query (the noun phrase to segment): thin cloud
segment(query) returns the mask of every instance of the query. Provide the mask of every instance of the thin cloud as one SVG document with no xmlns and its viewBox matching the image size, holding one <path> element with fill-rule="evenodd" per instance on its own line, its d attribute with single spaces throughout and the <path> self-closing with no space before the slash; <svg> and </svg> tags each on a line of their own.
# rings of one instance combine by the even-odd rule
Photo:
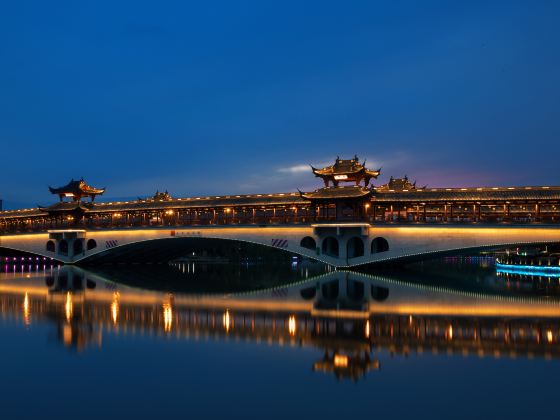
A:
<svg viewBox="0 0 560 420">
<path fill-rule="evenodd" d="M 310 171 L 310 165 L 306 164 L 297 164 L 292 166 L 284 167 L 278 169 L 278 172 L 283 173 L 297 174 Z"/>
</svg>

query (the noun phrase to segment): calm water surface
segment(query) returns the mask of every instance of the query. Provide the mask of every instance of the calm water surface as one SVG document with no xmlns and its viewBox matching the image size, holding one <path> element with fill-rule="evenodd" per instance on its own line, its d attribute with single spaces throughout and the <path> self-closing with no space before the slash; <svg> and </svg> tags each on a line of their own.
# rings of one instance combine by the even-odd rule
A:
<svg viewBox="0 0 560 420">
<path fill-rule="evenodd" d="M 557 416 L 555 404 L 560 366 L 560 295 L 558 278 L 526 278 L 496 273 L 492 258 L 453 258 L 396 269 L 364 273 L 332 271 L 318 264 L 232 265 L 179 264 L 172 266 L 103 267 L 94 271 L 75 268 L 15 264 L 3 266 L 0 281 L 1 392 L 0 409 L 3 418 L 163 418 L 168 415 L 183 418 L 351 418 L 548 418 Z"/>
</svg>

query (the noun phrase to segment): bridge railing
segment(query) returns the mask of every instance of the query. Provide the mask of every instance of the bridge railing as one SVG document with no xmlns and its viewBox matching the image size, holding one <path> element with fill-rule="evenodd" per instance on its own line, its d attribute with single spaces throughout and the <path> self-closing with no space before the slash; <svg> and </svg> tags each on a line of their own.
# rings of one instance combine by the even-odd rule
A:
<svg viewBox="0 0 560 420">
<path fill-rule="evenodd" d="M 86 217 L 76 221 L 68 218 L 36 218 L 8 220 L 0 218 L 0 235 L 26 233 L 44 232 L 51 229 L 71 229 L 75 228 L 90 229 L 165 227 L 220 226 L 252 225 L 257 226 L 280 225 L 307 225 L 313 223 L 336 222 L 367 222 L 379 225 L 403 224 L 418 225 L 467 225 L 480 224 L 497 225 L 560 224 L 560 217 L 554 214 L 537 217 L 515 217 L 505 218 L 498 215 L 485 215 L 480 218 L 474 218 L 455 216 L 454 218 L 435 215 L 431 217 L 418 217 L 414 214 L 400 215 L 383 214 L 360 217 L 350 217 L 343 219 L 338 219 L 333 215 L 322 215 L 324 214 L 297 216 L 292 215 L 272 216 L 245 216 L 241 214 L 235 214 L 223 217 L 182 217 L 177 215 L 156 217 L 138 217 L 124 214 L 120 217 L 109 216 L 101 218 Z"/>
</svg>

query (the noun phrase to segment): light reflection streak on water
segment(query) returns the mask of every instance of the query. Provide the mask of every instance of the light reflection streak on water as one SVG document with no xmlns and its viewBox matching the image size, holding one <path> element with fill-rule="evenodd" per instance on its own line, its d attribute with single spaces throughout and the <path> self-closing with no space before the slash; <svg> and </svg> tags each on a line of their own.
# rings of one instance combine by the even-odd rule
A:
<svg viewBox="0 0 560 420">
<path fill-rule="evenodd" d="M 288 323 L 288 327 L 289 333 L 291 336 L 295 336 L 296 330 L 296 319 L 294 315 L 293 315 L 289 317 Z"/>
<path fill-rule="evenodd" d="M 170 302 L 164 302 L 162 306 L 163 307 L 163 311 L 164 331 L 167 332 L 171 332 L 173 320 L 173 314 L 172 307 Z"/>
<path fill-rule="evenodd" d="M 67 322 L 71 320 L 73 313 L 73 308 L 72 295 L 70 291 L 68 291 L 66 295 L 65 308 L 65 314 Z"/>
<path fill-rule="evenodd" d="M 223 316 L 223 326 L 227 334 L 227 331 L 228 333 L 231 327 L 232 327 L 230 314 L 229 310 L 226 310 Z"/>
<path fill-rule="evenodd" d="M 24 300 L 23 304 L 24 322 L 26 326 L 30 326 L 30 309 L 29 296 L 28 292 L 25 292 Z"/>
<path fill-rule="evenodd" d="M 114 325 L 116 325 L 118 321 L 119 309 L 119 294 L 118 292 L 114 292 L 113 296 L 113 300 L 111 304 L 111 317 Z"/>
</svg>

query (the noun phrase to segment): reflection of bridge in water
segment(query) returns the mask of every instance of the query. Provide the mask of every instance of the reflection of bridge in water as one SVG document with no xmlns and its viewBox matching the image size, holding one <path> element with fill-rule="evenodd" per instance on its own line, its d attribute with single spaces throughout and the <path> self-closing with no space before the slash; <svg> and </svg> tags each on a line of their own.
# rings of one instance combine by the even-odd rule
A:
<svg viewBox="0 0 560 420">
<path fill-rule="evenodd" d="M 471 355 L 497 357 L 560 357 L 560 303 L 555 299 L 486 295 L 427 286 L 349 272 L 333 272 L 291 286 L 235 295 L 175 295 L 124 287 L 77 268 L 65 267 L 44 272 L 4 274 L 0 286 L 0 309 L 3 316 L 11 316 L 29 325 L 39 319 L 49 319 L 56 323 L 59 337 L 65 345 L 81 350 L 92 344 L 101 345 L 103 334 L 143 334 L 198 340 L 244 340 L 272 345 L 304 346 L 320 349 L 322 355 L 314 365 L 314 370 L 334 372 L 339 377 L 358 378 L 368 371 L 380 367 L 374 352 L 384 351 L 403 356 L 422 353 Z"/>
</svg>

